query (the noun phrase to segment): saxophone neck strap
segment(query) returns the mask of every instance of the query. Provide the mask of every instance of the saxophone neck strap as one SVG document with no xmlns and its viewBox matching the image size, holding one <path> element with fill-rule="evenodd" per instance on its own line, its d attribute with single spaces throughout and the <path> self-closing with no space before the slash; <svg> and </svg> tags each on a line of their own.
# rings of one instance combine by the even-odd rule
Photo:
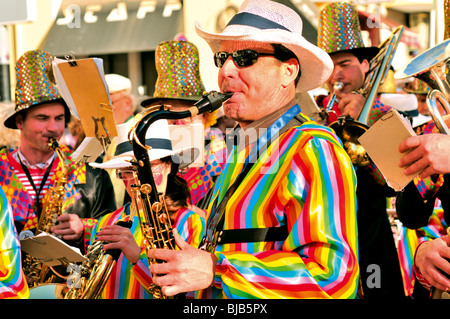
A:
<svg viewBox="0 0 450 319">
<path fill-rule="evenodd" d="M 22 162 L 21 157 L 19 154 L 18 158 L 21 166 L 28 179 L 36 194 L 35 201 L 35 205 L 37 209 L 36 214 L 39 219 L 42 209 L 42 205 L 39 198 L 41 192 L 47 180 L 51 170 L 53 166 L 54 158 L 52 161 L 48 166 L 40 184 L 39 190 L 37 189 L 35 185 L 32 177 L 26 165 Z"/>
</svg>

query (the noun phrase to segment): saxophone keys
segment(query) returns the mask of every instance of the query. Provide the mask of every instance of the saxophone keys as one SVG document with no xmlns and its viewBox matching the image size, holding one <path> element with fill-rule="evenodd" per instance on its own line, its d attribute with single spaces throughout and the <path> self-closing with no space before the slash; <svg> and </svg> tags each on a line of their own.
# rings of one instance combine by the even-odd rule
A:
<svg viewBox="0 0 450 319">
<path fill-rule="evenodd" d="M 143 184 L 142 186 L 141 184 L 140 190 L 143 194 L 148 195 L 152 190 L 152 189 L 151 185 L 147 184 Z"/>
<path fill-rule="evenodd" d="M 159 221 L 161 224 L 165 224 L 167 220 L 167 215 L 164 213 L 162 213 L 158 215 Z"/>
<path fill-rule="evenodd" d="M 157 213 L 162 210 L 162 204 L 160 202 L 156 202 L 152 204 L 152 210 Z"/>
</svg>

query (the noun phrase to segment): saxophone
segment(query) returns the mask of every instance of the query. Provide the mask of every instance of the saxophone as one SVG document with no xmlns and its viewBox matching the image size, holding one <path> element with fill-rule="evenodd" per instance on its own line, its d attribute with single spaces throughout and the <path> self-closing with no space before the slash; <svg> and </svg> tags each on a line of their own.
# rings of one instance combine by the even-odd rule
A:
<svg viewBox="0 0 450 319">
<path fill-rule="evenodd" d="M 155 108 L 150 108 L 138 114 L 136 123 L 129 134 L 129 138 L 132 143 L 140 185 L 133 185 L 133 199 L 138 209 L 141 231 L 143 235 L 145 252 L 147 252 L 151 249 L 175 249 L 176 247 L 173 235 L 171 221 L 164 199 L 164 195 L 158 193 L 152 173 L 148 151 L 151 148 L 145 144 L 145 136 L 147 131 L 151 124 L 160 119 L 181 119 L 201 114 L 208 111 L 212 112 L 219 108 L 223 102 L 230 98 L 232 93 L 223 94 L 215 91 L 206 94 L 188 110 L 180 112 L 170 111 L 162 105 Z M 153 284 L 146 288 L 153 296 L 156 299 L 168 299 L 159 286 Z M 162 261 L 148 258 L 149 265 L 155 264 Z M 175 298 L 180 297 L 184 296 L 175 296 Z"/>
<path fill-rule="evenodd" d="M 102 292 L 121 253 L 120 249 L 114 249 L 105 251 L 103 247 L 106 243 L 102 241 L 94 241 L 88 248 L 86 255 L 86 261 L 83 262 L 80 267 L 72 267 L 72 272 L 68 277 L 74 281 L 57 297 L 63 299 L 97 299 L 101 297 Z M 116 224 L 123 227 L 131 228 L 131 221 L 118 221 Z"/>
<path fill-rule="evenodd" d="M 62 213 L 62 205 L 64 200 L 65 188 L 67 181 L 68 168 L 66 163 L 66 159 L 60 148 L 56 138 L 50 138 L 48 142 L 48 148 L 55 151 L 59 159 L 63 169 L 56 171 L 56 177 L 55 184 L 49 188 L 44 198 L 42 211 L 38 223 L 36 231 L 36 235 L 40 233 L 45 232 L 53 235 L 50 229 L 56 225 L 57 219 Z M 65 277 L 52 268 L 45 265 L 32 256 L 27 254 L 23 262 L 23 269 L 25 274 L 28 278 L 30 287 L 34 287 L 40 284 L 56 282 L 57 278 L 55 275 L 64 279 Z M 54 274 L 47 276 L 49 273 L 50 268 Z"/>
<path fill-rule="evenodd" d="M 149 147 L 142 143 L 145 139 L 145 135 L 148 128 L 155 121 L 161 119 L 180 119 L 193 116 L 208 111 L 212 112 L 221 106 L 224 101 L 232 95 L 212 92 L 205 96 L 187 111 L 177 112 L 161 109 L 156 111 L 152 108 L 145 110 L 137 115 L 137 120 L 129 135 L 129 139 L 132 144 L 135 157 L 131 164 L 137 166 L 139 185 L 132 185 L 132 207 L 136 207 L 144 240 L 144 247 L 147 251 L 154 248 L 175 249 L 175 244 L 172 231 L 171 221 L 162 195 L 157 193 L 155 183 L 151 171 L 151 167 L 147 151 Z M 120 255 L 121 250 L 113 250 L 103 251 L 104 242 L 96 241 L 87 248 L 86 259 L 82 264 L 77 272 L 73 271 L 69 277 L 74 277 L 74 282 L 58 297 L 62 299 L 95 299 L 100 297 L 103 290 Z M 145 288 L 157 299 L 167 299 L 160 287 L 154 285 Z M 116 224 L 125 227 L 131 227 L 131 221 L 120 221 Z M 157 260 L 149 259 L 149 264 L 157 263 Z"/>
<path fill-rule="evenodd" d="M 52 137 L 47 145 L 55 151 L 63 168 L 59 171 L 56 171 L 56 181 L 54 185 L 50 186 L 44 198 L 42 211 L 37 228 L 37 234 L 44 232 L 54 235 L 51 231 L 51 228 L 56 225 L 56 219 L 63 214 L 62 209 L 67 181 L 68 169 L 65 157 L 61 151 L 58 142 Z"/>
</svg>

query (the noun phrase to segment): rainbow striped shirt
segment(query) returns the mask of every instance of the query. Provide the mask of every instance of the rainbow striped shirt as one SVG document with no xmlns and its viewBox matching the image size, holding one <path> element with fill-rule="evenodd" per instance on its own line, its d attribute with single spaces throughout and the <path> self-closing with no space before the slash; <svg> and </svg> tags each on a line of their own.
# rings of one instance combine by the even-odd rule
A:
<svg viewBox="0 0 450 319">
<path fill-rule="evenodd" d="M 17 235 L 13 220 L 13 215 L 11 207 L 2 189 L 0 187 L 0 253 L 0 299 L 11 298 L 29 298 L 29 288 L 22 271 L 21 262 L 21 253 L 20 242 Z"/>
<path fill-rule="evenodd" d="M 216 268 L 214 286 L 197 293 L 197 298 L 355 298 L 359 276 L 356 216 L 356 175 L 349 158 L 338 139 L 329 128 L 318 124 L 300 113 L 307 122 L 300 126 L 291 128 L 279 136 L 260 156 L 227 203 L 223 229 L 238 229 L 288 226 L 288 236 L 285 241 L 272 242 L 218 244 L 214 253 L 218 259 Z M 224 169 L 217 182 L 207 215 L 210 215 L 215 198 L 220 202 L 228 188 L 242 170 L 244 163 L 254 144 L 250 144 L 240 151 L 236 147 L 231 151 Z"/>
</svg>

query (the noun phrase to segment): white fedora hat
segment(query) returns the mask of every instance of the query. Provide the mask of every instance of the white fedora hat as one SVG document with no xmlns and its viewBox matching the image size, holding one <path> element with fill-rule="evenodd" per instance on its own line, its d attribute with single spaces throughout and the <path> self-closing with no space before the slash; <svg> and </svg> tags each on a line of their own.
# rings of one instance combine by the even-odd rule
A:
<svg viewBox="0 0 450 319">
<path fill-rule="evenodd" d="M 320 86 L 330 77 L 334 67 L 330 56 L 323 50 L 306 40 L 302 35 L 302 30 L 303 24 L 300 16 L 293 10 L 286 6 L 271 0 L 247 0 L 242 3 L 239 11 L 230 21 L 221 33 L 211 33 L 204 31 L 196 21 L 195 27 L 199 36 L 206 40 L 214 53 L 219 52 L 221 41 L 224 40 L 245 41 L 280 44 L 291 50 L 297 57 L 300 63 L 301 77 L 297 86 L 297 91 L 302 92 L 310 90 Z"/>
<path fill-rule="evenodd" d="M 194 162 L 200 153 L 198 149 L 193 147 L 186 147 L 181 149 L 175 150 L 172 149 L 172 143 L 170 137 L 170 132 L 167 120 L 158 120 L 151 124 L 147 130 L 145 144 L 151 148 L 148 152 L 150 161 L 152 161 L 166 157 L 171 156 L 173 162 L 180 164 L 181 168 L 185 167 Z M 106 169 L 117 169 L 132 166 L 131 161 L 135 158 L 131 143 L 128 136 L 133 124 L 133 121 L 129 121 L 125 123 L 117 125 L 118 136 L 117 137 L 117 147 L 113 158 L 103 163 L 89 163 L 92 167 Z"/>
</svg>

